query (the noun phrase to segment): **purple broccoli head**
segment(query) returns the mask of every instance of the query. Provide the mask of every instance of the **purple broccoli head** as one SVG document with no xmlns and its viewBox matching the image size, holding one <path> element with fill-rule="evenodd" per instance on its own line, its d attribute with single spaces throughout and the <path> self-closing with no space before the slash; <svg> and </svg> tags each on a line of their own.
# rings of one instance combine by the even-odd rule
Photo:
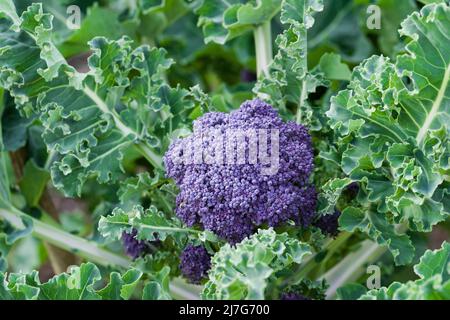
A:
<svg viewBox="0 0 450 320">
<path fill-rule="evenodd" d="M 355 199 L 358 194 L 360 187 L 358 182 L 354 182 L 352 183 L 346 187 L 346 190 L 345 190 L 351 199 Z"/>
<path fill-rule="evenodd" d="M 175 180 L 180 189 L 177 199 L 177 214 L 187 226 L 200 225 L 233 244 L 252 234 L 258 226 L 265 225 L 274 227 L 291 220 L 302 226 L 310 225 L 315 214 L 316 200 L 316 191 L 310 184 L 310 176 L 313 170 L 313 152 L 311 138 L 306 128 L 293 122 L 284 123 L 271 106 L 259 100 L 244 102 L 239 109 L 228 114 L 215 112 L 206 114 L 194 122 L 193 133 L 187 138 L 176 140 L 170 147 L 164 158 L 168 176 Z"/>
<path fill-rule="evenodd" d="M 206 276 L 211 267 L 211 258 L 204 246 L 194 246 L 189 244 L 183 251 L 180 257 L 180 269 L 184 277 L 194 284 L 199 284 Z"/>
<path fill-rule="evenodd" d="M 337 236 L 339 232 L 338 228 L 339 226 L 338 220 L 341 214 L 341 212 L 337 210 L 332 214 L 326 215 L 321 216 L 314 224 L 314 226 L 318 227 L 323 233 L 333 237 Z"/>
<path fill-rule="evenodd" d="M 130 258 L 135 259 L 136 259 L 144 254 L 148 251 L 149 247 L 146 241 L 141 241 L 137 239 L 137 230 L 133 229 L 131 233 L 123 232 L 122 235 L 122 240 L 125 252 Z"/>
<path fill-rule="evenodd" d="M 287 292 L 283 293 L 280 300 L 301 300 L 305 301 L 307 300 L 311 300 L 311 299 L 300 294 L 293 292 Z"/>
</svg>

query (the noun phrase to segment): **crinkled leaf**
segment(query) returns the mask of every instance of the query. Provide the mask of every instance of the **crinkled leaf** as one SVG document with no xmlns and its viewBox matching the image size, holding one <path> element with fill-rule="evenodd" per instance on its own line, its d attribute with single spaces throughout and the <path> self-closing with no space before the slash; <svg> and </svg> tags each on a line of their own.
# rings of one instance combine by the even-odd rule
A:
<svg viewBox="0 0 450 320">
<path fill-rule="evenodd" d="M 240 35 L 252 30 L 259 25 L 271 20 L 280 10 L 281 0 L 266 0 L 256 1 L 252 0 L 245 3 L 239 0 L 231 0 L 227 1 L 221 0 L 200 0 L 194 3 L 194 12 L 199 16 L 198 25 L 202 28 L 206 44 L 211 41 L 222 44 Z"/>
<path fill-rule="evenodd" d="M 135 206 L 133 209 L 127 212 L 120 208 L 116 208 L 110 216 L 102 217 L 99 222 L 99 232 L 105 237 L 112 239 L 120 239 L 124 231 L 130 233 L 133 229 L 137 230 L 137 239 L 142 240 L 152 241 L 159 240 L 163 241 L 168 237 L 172 237 L 180 243 L 184 242 L 189 233 L 199 234 L 200 232 L 195 230 L 183 227 L 182 223 L 174 217 L 168 218 L 160 211 L 152 205 L 149 209 L 145 210 L 140 206 Z"/>
<path fill-rule="evenodd" d="M 152 276 L 152 280 L 148 282 L 145 286 L 143 290 L 143 294 L 142 299 L 145 300 L 171 300 L 172 298 L 170 294 L 169 282 L 170 278 L 170 267 L 166 266 L 157 273 Z"/>
<path fill-rule="evenodd" d="M 342 139 L 341 165 L 343 169 L 353 180 L 366 181 L 369 201 L 380 201 L 379 208 L 382 212 L 393 212 L 396 224 L 408 220 L 411 228 L 420 231 L 430 231 L 433 225 L 446 219 L 450 211 L 438 199 L 442 199 L 445 176 L 449 175 L 450 165 L 449 117 L 450 111 L 450 51 L 447 45 L 450 34 L 450 7 L 446 4 L 433 4 L 423 8 L 420 13 L 414 13 L 403 22 L 400 33 L 409 40 L 405 54 L 398 56 L 395 64 L 386 58 L 375 56 L 369 59 L 354 70 L 349 89 L 341 92 L 332 99 L 331 109 L 327 112 L 332 127 L 339 136 L 344 137 L 351 135 L 352 139 Z"/>
<path fill-rule="evenodd" d="M 0 17 L 5 16 L 11 19 L 13 23 L 12 27 L 17 31 L 21 23 L 19 16 L 17 15 L 15 6 L 13 1 L 11 0 L 3 0 L 0 4 Z"/>
<path fill-rule="evenodd" d="M 135 269 L 131 269 L 122 275 L 116 272 L 112 272 L 110 275 L 110 280 L 108 284 L 102 289 L 96 292 L 101 296 L 103 300 L 120 300 L 122 299 L 127 300 L 131 298 L 135 290 L 137 285 L 143 274 L 141 271 Z"/>
<path fill-rule="evenodd" d="M 5 273 L 0 273 L 0 299 L 11 300 L 113 300 L 125 300 L 130 299 L 142 275 L 140 271 L 132 269 L 121 275 L 116 272 L 111 273 L 111 278 L 109 283 L 103 288 L 98 291 L 97 286 L 102 278 L 99 270 L 93 263 L 86 263 L 79 266 L 73 267 L 68 272 L 57 275 L 45 283 L 41 283 L 39 279 L 38 272 L 34 271 L 29 274 L 14 273 L 10 274 L 6 277 Z"/>
<path fill-rule="evenodd" d="M 319 213 L 324 214 L 330 214 L 335 211 L 335 207 L 340 196 L 343 190 L 352 183 L 352 180 L 348 178 L 337 178 L 327 182 L 321 189 L 321 193 L 319 195 L 319 205 L 318 209 Z"/>
<path fill-rule="evenodd" d="M 185 125 L 189 112 L 194 107 L 188 99 L 188 91 L 178 88 L 172 88 L 165 84 L 163 73 L 172 63 L 163 49 L 150 48 L 145 46 L 132 49 L 130 40 L 124 38 L 116 41 L 110 41 L 104 38 L 96 38 L 89 43 L 93 53 L 89 60 L 90 73 L 80 74 L 67 64 L 62 56 L 51 41 L 52 25 L 52 15 L 43 14 L 41 4 L 33 4 L 21 17 L 22 34 L 4 30 L 0 46 L 0 61 L 2 65 L 0 73 L 1 86 L 9 90 L 23 114 L 37 113 L 45 128 L 43 136 L 49 150 L 59 153 L 59 158 L 52 167 L 52 177 L 54 184 L 68 195 L 79 195 L 86 180 L 96 176 L 98 183 L 105 183 L 117 180 L 122 174 L 121 162 L 124 150 L 134 145 L 157 170 L 162 168 L 161 157 L 173 137 L 173 131 Z M 23 56 L 34 62 L 29 64 L 23 64 Z"/>
<path fill-rule="evenodd" d="M 324 74 L 325 78 L 332 80 L 337 80 L 350 81 L 352 74 L 348 65 L 342 62 L 340 56 L 336 54 L 332 53 L 325 53 L 321 58 L 319 65 L 320 71 Z"/>
<path fill-rule="evenodd" d="M 417 264 L 414 268 L 415 273 L 422 279 L 429 278 L 439 274 L 444 282 L 448 281 L 450 278 L 450 243 L 444 242 L 440 250 L 432 251 L 427 251 L 422 257 L 419 264 Z"/>
<path fill-rule="evenodd" d="M 40 291 L 38 287 L 40 284 L 37 271 L 33 271 L 32 273 L 26 275 L 13 273 L 9 275 L 7 280 L 4 273 L 0 273 L 0 298 L 3 300 L 38 300 Z"/>
<path fill-rule="evenodd" d="M 291 238 L 286 233 L 278 234 L 272 229 L 268 230 L 262 230 L 233 247 L 228 244 L 222 247 L 218 253 L 212 258 L 212 266 L 209 272 L 209 280 L 202 294 L 203 298 L 208 299 L 237 299 L 265 299 L 265 290 L 275 273 L 283 270 L 293 264 L 300 264 L 306 255 L 312 254 L 310 246 L 295 239 Z"/>
<path fill-rule="evenodd" d="M 154 206 L 168 214 L 172 214 L 175 206 L 175 198 L 178 192 L 177 187 L 166 179 L 162 178 L 160 174 L 151 175 L 147 172 L 138 174 L 136 177 L 129 178 L 122 183 L 118 192 L 119 198 L 122 204 L 126 207 L 132 206 L 143 201 L 142 199 L 149 199 Z"/>
<path fill-rule="evenodd" d="M 360 209 L 352 207 L 347 207 L 342 213 L 339 219 L 339 224 L 344 231 L 352 232 L 359 230 L 366 233 L 375 241 L 381 245 L 388 247 L 394 257 L 396 265 L 403 265 L 412 261 L 415 249 L 407 235 L 400 235 L 396 232 L 394 227 L 388 221 L 386 216 L 378 212 L 373 212 L 367 208 L 366 212 Z"/>
</svg>

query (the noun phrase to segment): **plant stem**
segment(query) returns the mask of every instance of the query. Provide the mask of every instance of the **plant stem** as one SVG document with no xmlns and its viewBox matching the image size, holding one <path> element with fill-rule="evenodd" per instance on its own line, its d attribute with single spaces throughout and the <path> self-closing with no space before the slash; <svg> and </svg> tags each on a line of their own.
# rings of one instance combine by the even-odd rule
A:
<svg viewBox="0 0 450 320">
<path fill-rule="evenodd" d="M 64 231 L 35 219 L 13 208 L 7 209 L 0 208 L 0 217 L 3 218 L 16 228 L 21 229 L 25 227 L 22 221 L 22 215 L 33 222 L 33 235 L 40 239 L 57 247 L 77 254 L 79 256 L 100 265 L 125 268 L 126 270 L 131 266 L 131 261 L 124 257 L 108 251 L 102 248 L 95 243 L 73 235 Z M 171 291 L 175 296 L 181 299 L 192 300 L 199 300 L 199 295 L 198 289 L 184 283 L 179 279 L 174 279 L 170 285 Z"/>
<path fill-rule="evenodd" d="M 348 282 L 357 280 L 364 272 L 363 266 L 366 264 L 375 262 L 386 252 L 386 248 L 381 246 L 370 240 L 365 240 L 358 250 L 348 255 L 337 265 L 328 271 L 321 279 L 325 279 L 330 285 L 326 293 L 327 299 L 335 297 L 337 290 L 346 283 Z"/>
<path fill-rule="evenodd" d="M 200 297 L 201 287 L 194 285 L 192 285 L 187 283 L 183 280 L 179 278 L 174 278 L 170 284 L 170 288 L 171 294 L 175 299 L 190 300 L 199 300 Z"/>
<path fill-rule="evenodd" d="M 44 167 L 45 170 L 50 171 L 52 165 L 58 153 L 57 152 L 55 149 L 53 149 L 49 151 L 48 154 Z"/>
<path fill-rule="evenodd" d="M 25 227 L 22 221 L 22 217 L 27 217 L 27 219 L 31 219 L 33 223 L 33 235 L 42 240 L 52 244 L 58 247 L 77 254 L 82 257 L 101 265 L 110 266 L 117 266 L 127 268 L 130 266 L 130 261 L 126 258 L 108 251 L 100 247 L 95 243 L 63 231 L 56 227 L 47 224 L 33 218 L 13 208 L 7 209 L 0 209 L 0 216 L 10 223 L 14 228 L 22 229 Z"/>
<path fill-rule="evenodd" d="M 327 299 L 335 297 L 337 291 L 340 287 L 349 282 L 354 281 L 361 277 L 365 271 L 364 265 L 371 264 L 378 260 L 389 249 L 385 246 L 381 246 L 377 243 L 371 240 L 366 240 L 361 243 L 361 247 L 356 251 L 348 255 L 340 262 L 318 280 L 325 279 L 330 285 L 327 291 Z M 408 223 L 403 223 L 395 226 L 396 232 L 400 234 L 405 233 L 408 229 Z"/>
<path fill-rule="evenodd" d="M 258 79 L 264 76 L 269 76 L 269 67 L 272 61 L 273 57 L 272 45 L 271 24 L 270 20 L 258 26 L 254 31 L 255 50 L 256 54 L 257 66 L 257 73 Z"/>
<path fill-rule="evenodd" d="M 300 266 L 294 271 L 293 275 L 288 278 L 285 282 L 286 285 L 292 282 L 295 283 L 306 277 L 313 271 L 314 271 L 318 264 L 315 258 L 316 258 L 317 254 L 324 251 L 327 251 L 327 255 L 322 262 L 326 261 L 330 257 L 332 256 L 334 252 L 350 238 L 352 234 L 348 232 L 343 232 L 335 239 L 329 239 L 320 251 L 313 255 L 308 256 Z"/>
<path fill-rule="evenodd" d="M 302 115 L 303 117 L 302 110 L 304 104 L 308 97 L 307 87 L 306 78 L 302 83 L 301 94 L 299 103 L 296 115 L 296 122 L 297 124 L 301 124 L 302 122 Z"/>
<path fill-rule="evenodd" d="M 156 154 L 146 143 L 140 143 L 137 147 L 137 148 L 144 158 L 156 169 L 160 170 L 164 170 L 164 169 L 161 157 Z"/>
</svg>

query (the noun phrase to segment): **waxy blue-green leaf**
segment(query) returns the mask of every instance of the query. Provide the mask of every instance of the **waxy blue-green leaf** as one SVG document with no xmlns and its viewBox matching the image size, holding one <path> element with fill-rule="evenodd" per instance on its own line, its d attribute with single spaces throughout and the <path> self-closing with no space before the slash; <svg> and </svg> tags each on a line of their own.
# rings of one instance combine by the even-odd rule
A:
<svg viewBox="0 0 450 320">
<path fill-rule="evenodd" d="M 40 283 L 38 275 L 38 272 L 34 271 L 29 274 L 17 274 L 13 273 L 9 275 L 7 280 L 4 273 L 0 273 L 0 300 L 38 300 L 40 291 L 38 287 Z"/>
<path fill-rule="evenodd" d="M 29 274 L 15 273 L 10 274 L 6 277 L 5 273 L 0 273 L 0 299 L 5 300 L 127 300 L 131 298 L 142 276 L 142 272 L 132 269 L 121 275 L 116 272 L 111 272 L 110 281 L 107 285 L 100 289 L 97 287 L 102 278 L 99 270 L 93 263 L 85 263 L 79 266 L 72 267 L 68 272 L 57 275 L 45 283 L 41 283 L 39 279 L 38 272 L 34 271 Z"/>
<path fill-rule="evenodd" d="M 175 239 L 178 243 L 185 243 L 189 234 L 196 235 L 200 235 L 201 231 L 196 230 L 184 227 L 178 219 L 174 217 L 170 218 L 166 217 L 164 213 L 158 210 L 156 207 L 152 206 L 145 211 L 141 206 L 136 206 L 131 210 L 125 211 L 120 208 L 116 208 L 110 216 L 101 217 L 99 224 L 99 232 L 105 237 L 111 239 L 121 239 L 123 232 L 131 233 L 133 229 L 137 231 L 137 239 L 141 240 L 152 241 L 160 240 L 163 241 L 168 237 Z"/>
<path fill-rule="evenodd" d="M 131 298 L 143 274 L 141 271 L 135 269 L 131 269 L 122 275 L 120 273 L 114 272 L 111 273 L 109 283 L 102 289 L 96 292 L 101 296 L 103 300 L 120 300 L 122 299 L 127 300 Z"/>
<path fill-rule="evenodd" d="M 374 241 L 383 246 L 387 246 L 392 254 L 397 265 L 404 265 L 412 261 L 414 257 L 415 248 L 407 235 L 402 235 L 398 234 L 394 227 L 389 222 L 386 216 L 378 212 L 374 212 L 368 209 L 367 208 L 365 213 L 363 210 L 351 207 L 347 207 L 342 213 L 339 219 L 339 224 L 342 230 L 350 232 L 354 232 L 358 230 L 367 233 Z"/>
<path fill-rule="evenodd" d="M 11 196 L 10 191 L 10 186 L 7 168 L 6 169 L 7 153 L 3 141 L 2 128 L 2 124 L 0 120 L 0 207 L 9 207 L 10 199 Z M 3 90 L 0 89 L 0 117 L 2 117 L 4 112 L 3 95 Z"/>
<path fill-rule="evenodd" d="M 450 172 L 450 142 L 449 138 L 450 126 L 450 51 L 447 44 L 450 37 L 450 6 L 443 3 L 425 6 L 420 12 L 414 13 L 403 22 L 400 33 L 410 41 L 406 46 L 406 53 L 398 56 L 395 62 L 391 62 L 388 58 L 375 56 L 369 59 L 355 69 L 348 90 L 344 90 L 332 99 L 331 107 L 327 114 L 330 119 L 330 123 L 339 138 L 351 136 L 351 138 L 341 139 L 341 164 L 344 171 L 351 179 L 366 182 L 368 200 L 378 202 L 381 215 L 388 212 L 392 213 L 395 223 L 408 222 L 410 228 L 420 231 L 430 231 L 434 225 L 446 219 L 450 213 L 441 201 L 448 188 L 445 181 Z"/>
<path fill-rule="evenodd" d="M 324 214 L 330 214 L 334 213 L 337 202 L 343 190 L 351 184 L 352 180 L 348 178 L 344 178 L 340 179 L 339 178 L 330 180 L 321 188 L 321 192 L 319 195 L 319 199 L 318 209 L 319 213 Z"/>
<path fill-rule="evenodd" d="M 155 274 L 152 275 L 151 279 L 145 286 L 143 290 L 143 294 L 142 299 L 145 300 L 171 300 L 172 298 L 170 292 L 169 283 L 170 279 L 169 274 L 170 276 L 170 267 L 166 266 Z"/>
<path fill-rule="evenodd" d="M 163 74 L 172 63 L 163 49 L 150 48 L 145 46 L 132 49 L 131 42 L 125 38 L 115 41 L 110 41 L 104 38 L 95 38 L 89 43 L 93 53 L 89 59 L 89 73 L 81 74 L 69 66 L 51 41 L 52 25 L 52 16 L 44 13 L 40 4 L 33 4 L 21 17 L 21 33 L 7 30 L 4 23 L 0 43 L 0 85 L 10 92 L 23 115 L 37 114 L 45 127 L 43 136 L 49 151 L 60 155 L 51 170 L 54 185 L 70 196 L 79 195 L 86 180 L 95 177 L 100 184 L 116 181 L 122 174 L 121 162 L 124 150 L 134 147 L 158 170 L 162 170 L 162 156 L 170 142 L 174 131 L 184 126 L 193 107 L 186 90 L 170 87 L 165 83 Z"/>
<path fill-rule="evenodd" d="M 17 14 L 14 3 L 12 0 L 2 0 L 2 2 L 0 2 L 0 17 L 5 16 L 12 20 L 13 23 L 11 27 L 16 30 L 18 30 L 21 22 L 19 17 Z"/>
<path fill-rule="evenodd" d="M 304 258 L 312 253 L 309 245 L 301 242 L 297 239 L 291 238 L 286 233 L 278 234 L 272 229 L 268 230 L 260 230 L 255 234 L 235 246 L 225 245 L 220 250 L 212 259 L 212 266 L 209 272 L 209 279 L 202 294 L 204 299 L 234 300 L 249 299 L 264 299 L 267 286 L 271 283 L 276 272 L 281 271 L 294 264 L 300 264 Z"/>
<path fill-rule="evenodd" d="M 244 3 L 240 0 L 199 0 L 193 3 L 195 13 L 199 16 L 198 25 L 202 28 L 204 36 L 205 42 L 208 43 L 212 41 L 218 43 L 222 44 L 240 35 L 253 30 L 258 26 L 270 21 L 279 11 L 281 6 L 281 0 L 261 0 L 259 1 L 251 0 Z"/>
</svg>

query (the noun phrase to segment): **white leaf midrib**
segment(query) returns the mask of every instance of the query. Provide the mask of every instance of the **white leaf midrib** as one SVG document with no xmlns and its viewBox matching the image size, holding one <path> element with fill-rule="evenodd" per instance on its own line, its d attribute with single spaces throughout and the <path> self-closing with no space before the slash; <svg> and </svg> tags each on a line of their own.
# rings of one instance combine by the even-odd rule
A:
<svg viewBox="0 0 450 320">
<path fill-rule="evenodd" d="M 437 96 L 434 102 L 429 114 L 427 116 L 423 125 L 420 129 L 416 137 L 417 144 L 420 145 L 423 141 L 433 121 L 439 112 L 442 103 L 445 97 L 446 90 L 450 80 L 450 62 L 447 68 L 440 88 Z"/>
<path fill-rule="evenodd" d="M 97 106 L 101 111 L 105 114 L 111 115 L 117 127 L 124 135 L 125 136 L 133 135 L 138 136 L 136 132 L 135 132 L 123 123 L 112 110 L 109 109 L 107 105 L 94 91 L 87 87 L 83 87 L 83 91 Z"/>
</svg>

